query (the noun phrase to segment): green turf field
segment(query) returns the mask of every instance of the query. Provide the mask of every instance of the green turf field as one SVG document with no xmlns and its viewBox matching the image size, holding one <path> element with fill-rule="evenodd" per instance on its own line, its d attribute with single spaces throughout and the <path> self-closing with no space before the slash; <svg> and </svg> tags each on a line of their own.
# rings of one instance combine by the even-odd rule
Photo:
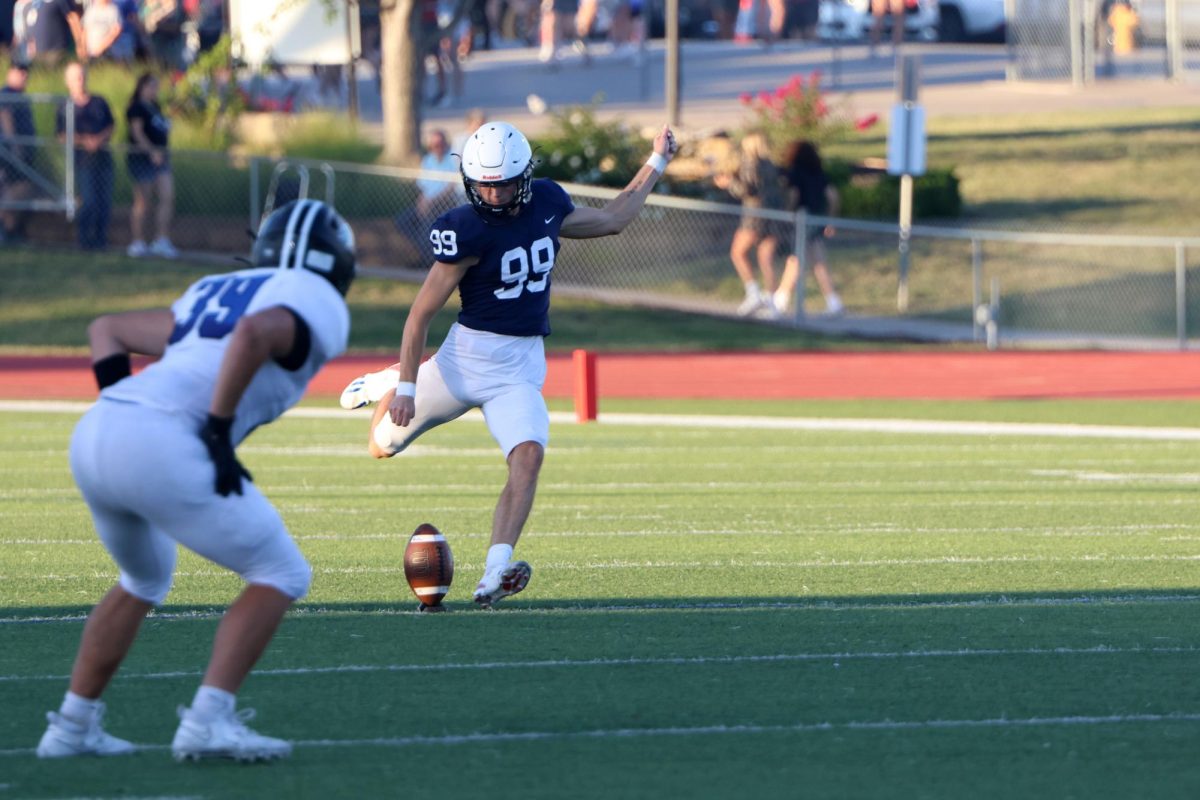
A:
<svg viewBox="0 0 1200 800">
<path fill-rule="evenodd" d="M 1200 525 L 1197 521 L 1200 441 L 776 429 L 555 424 L 534 516 L 518 551 L 536 570 L 527 592 L 490 613 L 468 608 L 504 468 L 482 423 L 468 420 L 437 430 L 401 459 L 377 463 L 362 455 L 363 418 L 287 418 L 256 433 L 241 449 L 243 459 L 281 511 L 316 570 L 312 594 L 287 621 L 240 700 L 259 711 L 258 729 L 297 741 L 292 760 L 270 766 L 176 765 L 167 754 L 176 705 L 191 700 L 220 608 L 239 589 L 236 579 L 185 555 L 169 605 L 152 618 L 108 696 L 110 731 L 151 747 L 130 759 L 43 763 L 31 757 L 47 710 L 58 706 L 84 614 L 115 578 L 70 480 L 64 450 L 76 413 L 0 413 L 0 797 L 515 797 L 524 798 L 1035 797 L 1194 798 L 1200 795 Z M 793 404 L 792 415 L 1081 422 L 1125 426 L 1198 424 L 1182 403 L 1041 404 L 990 404 Z M 401 555 L 409 531 L 428 519 L 451 539 L 459 568 L 446 615 L 419 615 L 402 576 Z M 601 410 L 775 415 L 781 404 L 625 403 Z"/>
</svg>

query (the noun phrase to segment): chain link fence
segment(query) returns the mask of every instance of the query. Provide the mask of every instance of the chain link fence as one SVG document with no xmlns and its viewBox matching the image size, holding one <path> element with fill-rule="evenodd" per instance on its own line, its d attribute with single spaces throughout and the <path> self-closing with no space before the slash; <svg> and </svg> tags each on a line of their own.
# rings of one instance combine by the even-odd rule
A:
<svg viewBox="0 0 1200 800">
<path fill-rule="evenodd" d="M 835 233 L 827 242 L 831 274 L 850 313 L 840 319 L 824 316 L 819 293 L 801 283 L 801 314 L 782 322 L 853 334 L 953 340 L 984 340 L 990 328 L 998 345 L 1044 344 L 1133 348 L 1187 347 L 1200 339 L 1200 238 L 1144 237 L 989 231 L 921 225 L 911 228 L 907 310 L 897 312 L 899 229 L 895 224 L 761 211 L 779 233 L 776 274 L 789 252 L 806 259 L 796 248 L 796 231 L 832 225 Z M 301 194 L 331 199 L 355 230 L 361 265 L 367 273 L 420 281 L 432 259 L 427 226 L 443 208 L 461 201 L 458 175 L 407 169 L 297 161 L 285 164 L 267 159 L 238 159 L 221 154 L 175 151 L 172 156 L 177 198 L 171 237 L 184 253 L 228 257 L 247 253 L 252 231 L 270 203 L 280 204 Z M 731 316 L 743 298 L 743 288 L 732 267 L 728 249 L 744 211 L 739 206 L 653 195 L 638 219 L 619 236 L 565 242 L 554 273 L 556 291 L 631 304 Z M 117 147 L 110 246 L 123 248 L 129 241 L 130 182 L 121 149 Z M 66 243 L 74 238 L 62 214 L 38 214 L 34 240 Z M 617 192 L 590 186 L 566 186 L 576 203 L 602 207 Z M 419 182 L 446 191 L 441 201 L 425 211 L 418 210 Z"/>
<path fill-rule="evenodd" d="M 1200 76 L 1200 0 L 1128 0 L 1128 6 L 1121 0 L 1009 0 L 1010 78 L 1018 80 L 1070 80 L 1077 85 L 1113 78 L 1146 78 L 1193 79 Z"/>
</svg>

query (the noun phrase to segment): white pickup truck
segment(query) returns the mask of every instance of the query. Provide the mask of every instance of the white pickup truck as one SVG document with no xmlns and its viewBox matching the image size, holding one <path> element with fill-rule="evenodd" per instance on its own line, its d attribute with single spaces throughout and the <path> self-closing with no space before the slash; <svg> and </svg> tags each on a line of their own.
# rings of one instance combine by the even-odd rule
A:
<svg viewBox="0 0 1200 800">
<path fill-rule="evenodd" d="M 1003 40 L 1006 27 L 1004 0 L 940 0 L 939 41 L 961 41 L 969 39 L 987 39 Z"/>
</svg>

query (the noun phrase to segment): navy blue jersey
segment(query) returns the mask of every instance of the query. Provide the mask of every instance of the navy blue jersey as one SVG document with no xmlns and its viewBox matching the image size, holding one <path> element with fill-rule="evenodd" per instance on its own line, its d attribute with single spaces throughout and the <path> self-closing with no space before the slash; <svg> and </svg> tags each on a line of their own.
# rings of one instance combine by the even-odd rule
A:
<svg viewBox="0 0 1200 800">
<path fill-rule="evenodd" d="M 459 323 L 472 329 L 513 336 L 547 336 L 550 332 L 548 315 L 551 274 L 559 248 L 558 233 L 564 218 L 575 209 L 566 192 L 550 179 L 538 179 L 532 183 L 532 199 L 515 217 L 486 222 L 470 205 L 460 206 L 442 215 L 432 225 L 430 236 L 433 259 L 452 264 L 473 256 L 480 260 L 467 270 L 459 285 L 462 309 L 458 318 Z"/>
</svg>

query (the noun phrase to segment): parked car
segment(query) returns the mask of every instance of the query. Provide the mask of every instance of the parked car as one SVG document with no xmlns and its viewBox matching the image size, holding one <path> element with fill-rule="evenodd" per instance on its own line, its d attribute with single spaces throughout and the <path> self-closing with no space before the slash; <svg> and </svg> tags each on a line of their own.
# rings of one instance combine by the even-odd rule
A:
<svg viewBox="0 0 1200 800">
<path fill-rule="evenodd" d="M 971 40 L 1003 41 L 1006 33 L 1005 0 L 940 0 L 939 40 L 952 42 Z"/>
<path fill-rule="evenodd" d="M 822 39 L 850 41 L 861 40 L 869 35 L 873 21 L 870 11 L 870 0 L 825 0 L 821 3 L 816 34 Z M 906 37 L 927 41 L 937 41 L 939 28 L 939 0 L 918 0 L 917 5 L 909 9 L 905 15 L 905 27 Z M 890 37 L 892 17 L 888 14 L 885 18 L 885 36 Z"/>
</svg>

